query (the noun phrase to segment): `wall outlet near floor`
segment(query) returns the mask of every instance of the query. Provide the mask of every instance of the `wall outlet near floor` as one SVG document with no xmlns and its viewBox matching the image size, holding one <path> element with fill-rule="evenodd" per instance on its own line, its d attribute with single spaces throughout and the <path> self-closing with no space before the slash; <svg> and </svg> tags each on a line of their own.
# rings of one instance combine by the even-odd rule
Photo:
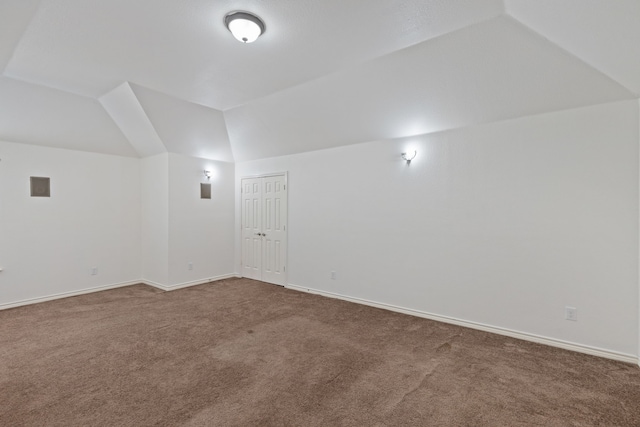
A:
<svg viewBox="0 0 640 427">
<path fill-rule="evenodd" d="M 97 275 L 98 273 L 98 268 L 96 267 L 92 267 L 90 270 L 90 275 Z"/>
<path fill-rule="evenodd" d="M 331 280 L 335 280 L 337 279 L 337 275 L 335 271 L 331 271 L 330 278 L 331 276 Z"/>
<path fill-rule="evenodd" d="M 566 306 L 565 309 L 565 318 L 566 320 L 577 321 L 577 308 L 568 306 Z"/>
<path fill-rule="evenodd" d="M 190 262 L 188 264 L 188 270 L 193 270 L 193 264 L 194 263 Z"/>
</svg>

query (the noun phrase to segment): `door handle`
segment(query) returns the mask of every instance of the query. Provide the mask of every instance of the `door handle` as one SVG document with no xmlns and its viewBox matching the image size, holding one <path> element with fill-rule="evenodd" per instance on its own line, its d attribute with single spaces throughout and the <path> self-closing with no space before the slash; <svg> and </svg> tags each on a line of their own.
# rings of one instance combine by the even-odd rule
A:
<svg viewBox="0 0 640 427">
<path fill-rule="evenodd" d="M 262 236 L 266 236 L 266 234 L 264 233 L 255 233 L 255 235 Z"/>
</svg>

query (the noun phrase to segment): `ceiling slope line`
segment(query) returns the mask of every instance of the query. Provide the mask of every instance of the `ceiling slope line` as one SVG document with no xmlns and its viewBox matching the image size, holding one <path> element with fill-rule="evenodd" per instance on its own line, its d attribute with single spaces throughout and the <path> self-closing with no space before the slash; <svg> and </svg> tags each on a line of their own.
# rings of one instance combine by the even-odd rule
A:
<svg viewBox="0 0 640 427">
<path fill-rule="evenodd" d="M 632 99 L 628 90 L 599 72 L 507 16 L 501 16 L 395 53 L 373 62 L 261 100 L 224 113 L 238 160 L 243 161 L 374 140 L 408 136 L 548 112 L 616 101 Z"/>
<path fill-rule="evenodd" d="M 337 75 L 352 71 L 380 60 L 386 57 L 392 56 L 426 43 L 431 43 L 455 33 L 479 26 L 496 19 L 503 17 L 511 17 L 504 12 L 498 13 L 476 21 L 470 24 L 458 27 L 429 38 L 404 46 L 402 48 L 387 52 L 383 54 L 371 57 L 358 62 L 353 63 L 346 67 L 337 69 L 331 72 L 284 88 L 259 97 L 253 98 L 248 101 L 222 109 L 221 111 L 226 112 L 252 104 L 287 92 L 325 79 L 329 79 Z"/>
<path fill-rule="evenodd" d="M 256 158 L 235 160 L 234 163 L 242 163 L 288 156 L 344 149 L 350 147 L 381 142 L 394 142 L 411 141 L 423 138 L 445 135 L 449 133 L 493 126 L 505 123 L 514 122 L 527 118 L 542 117 L 549 114 L 559 114 L 590 109 L 611 104 L 625 103 L 634 102 L 634 99 L 625 99 L 623 100 L 608 101 L 577 107 L 570 107 L 554 109 L 538 113 L 517 115 L 486 122 L 484 121 L 471 122 L 462 125 L 449 127 L 421 133 L 403 136 L 378 138 L 376 139 L 362 139 L 350 142 L 324 147 L 272 155 Z M 636 101 L 640 109 L 640 97 Z"/>
<path fill-rule="evenodd" d="M 507 12 L 505 13 L 505 17 L 517 25 L 521 26 L 523 29 L 555 46 L 559 50 L 565 54 L 582 63 L 598 73 L 605 78 L 619 86 L 628 92 L 630 96 L 628 99 L 640 98 L 640 93 L 637 93 L 626 85 L 621 82 L 588 61 L 577 55 L 573 52 L 565 48 L 561 45 L 523 22 Z"/>
<path fill-rule="evenodd" d="M 137 153 L 100 103 L 96 98 L 77 95 L 40 85 L 25 82 L 0 75 L 0 137 L 9 141 L 67 149 L 130 157 L 138 157 Z"/>
<path fill-rule="evenodd" d="M 113 90 L 99 97 L 98 100 L 105 110 L 125 136 L 129 143 L 141 158 L 148 157 L 158 154 L 168 152 L 166 147 L 146 113 L 128 82 L 124 82 Z"/>
<path fill-rule="evenodd" d="M 362 141 L 346 145 L 339 145 L 335 147 L 324 148 L 312 151 L 319 151 L 336 148 L 382 141 L 404 141 L 419 138 L 432 137 L 453 132 L 476 128 L 476 129 L 514 122 L 528 118 L 542 117 L 551 114 L 559 114 L 568 113 L 576 111 L 583 111 L 603 106 L 627 103 L 631 103 L 636 101 L 640 107 L 640 99 L 630 99 L 607 101 L 576 107 L 568 107 L 552 109 L 546 111 L 530 114 L 521 114 L 490 121 L 484 121 L 472 122 L 467 124 L 440 129 L 419 134 L 379 139 L 381 140 Z"/>
<path fill-rule="evenodd" d="M 0 16 L 13 17 L 12 23 L 6 26 L 4 22 L 0 27 L 0 39 L 2 42 L 0 45 L 0 75 L 5 76 L 5 70 L 13 58 L 18 47 L 25 34 L 31 25 L 39 9 L 40 0 L 21 0 L 12 4 L 5 4 L 0 7 Z M 4 8 L 11 8 L 23 7 L 21 17 L 26 19 L 15 19 L 15 15 L 11 13 L 5 13 Z M 19 34 L 16 33 L 19 31 L 11 31 L 20 29 Z M 7 43 L 10 39 L 13 43 Z M 9 31 L 13 33 L 8 35 Z"/>
<path fill-rule="evenodd" d="M 229 142 L 229 147 L 231 155 L 231 162 L 233 163 L 237 163 L 238 161 L 238 156 L 230 135 L 229 130 L 228 121 L 224 111 L 221 111 L 222 117 L 224 124 L 224 131 L 227 137 L 227 141 Z"/>
<path fill-rule="evenodd" d="M 168 152 L 212 160 L 228 162 L 233 162 L 234 159 L 223 111 L 191 102 L 133 83 L 128 83 L 138 102 Z"/>
</svg>

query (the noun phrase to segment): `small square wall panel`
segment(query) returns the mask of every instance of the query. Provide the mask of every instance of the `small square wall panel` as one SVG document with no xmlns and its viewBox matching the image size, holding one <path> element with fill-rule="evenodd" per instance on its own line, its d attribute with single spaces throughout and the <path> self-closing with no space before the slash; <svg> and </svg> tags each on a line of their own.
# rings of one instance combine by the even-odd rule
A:
<svg viewBox="0 0 640 427">
<path fill-rule="evenodd" d="M 50 197 L 50 178 L 46 177 L 30 177 L 30 181 L 31 197 Z"/>
<path fill-rule="evenodd" d="M 201 183 L 200 185 L 201 195 L 201 199 L 211 199 L 211 184 L 205 183 Z"/>
</svg>

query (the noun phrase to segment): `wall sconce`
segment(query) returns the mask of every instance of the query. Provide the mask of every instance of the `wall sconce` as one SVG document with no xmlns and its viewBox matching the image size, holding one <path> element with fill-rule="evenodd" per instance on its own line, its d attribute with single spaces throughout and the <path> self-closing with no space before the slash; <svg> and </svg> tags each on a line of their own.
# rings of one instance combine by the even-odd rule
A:
<svg viewBox="0 0 640 427">
<path fill-rule="evenodd" d="M 205 178 L 206 176 L 207 180 L 210 180 L 211 176 L 211 171 L 207 170 L 205 170 L 203 171 Z"/>
<path fill-rule="evenodd" d="M 404 159 L 407 163 L 407 165 L 410 165 L 411 161 L 416 157 L 417 153 L 416 149 L 412 151 L 406 152 L 401 154 L 403 161 Z"/>
</svg>

